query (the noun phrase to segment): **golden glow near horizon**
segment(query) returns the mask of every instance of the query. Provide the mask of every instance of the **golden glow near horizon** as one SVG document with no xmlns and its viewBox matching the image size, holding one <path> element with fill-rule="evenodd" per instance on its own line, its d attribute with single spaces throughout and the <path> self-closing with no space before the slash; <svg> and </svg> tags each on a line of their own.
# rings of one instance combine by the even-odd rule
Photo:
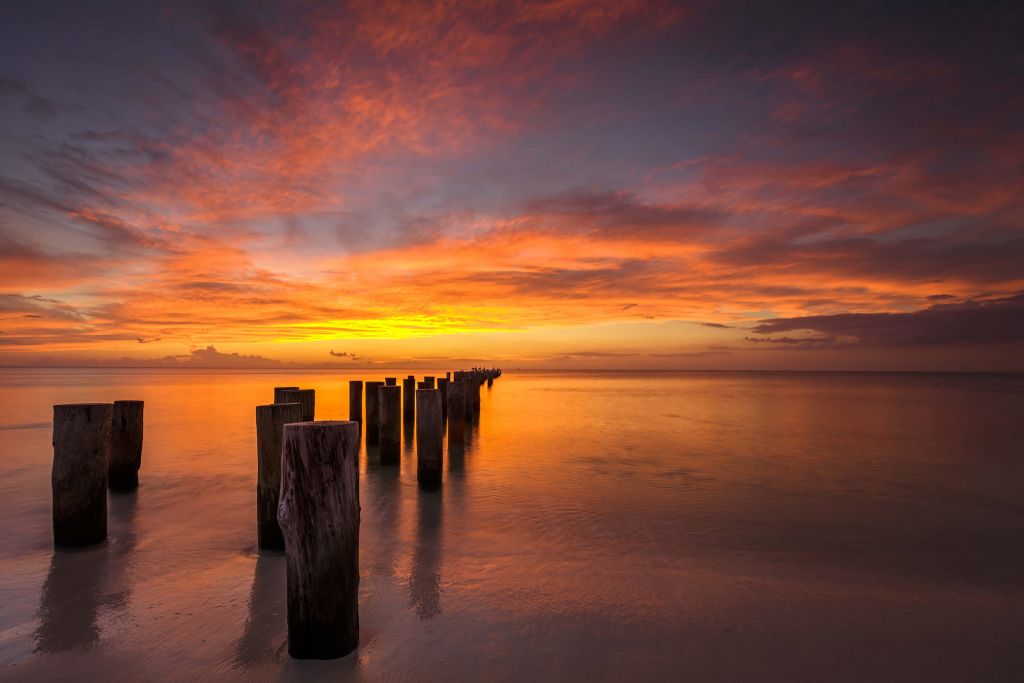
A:
<svg viewBox="0 0 1024 683">
<path fill-rule="evenodd" d="M 130 27 L 141 38 L 115 57 L 98 47 L 95 60 L 61 60 L 62 31 L 43 32 L 37 47 L 4 53 L 14 76 L 0 83 L 0 119 L 10 136 L 0 160 L 0 364 L 378 364 L 495 358 L 527 367 L 1008 369 L 1021 368 L 1024 307 L 1024 208 L 1017 181 L 1024 139 L 985 98 L 989 62 L 967 53 L 873 45 L 854 32 L 827 48 L 809 41 L 800 51 L 760 46 L 743 65 L 727 62 L 693 32 L 730 35 L 728 21 L 712 9 L 667 2 L 511 2 L 505 8 L 363 1 L 278 15 L 272 10 L 240 14 L 194 9 Z M 91 44 L 104 45 L 125 27 L 89 27 Z M 967 93 L 980 99 L 970 111 L 952 106 Z"/>
</svg>

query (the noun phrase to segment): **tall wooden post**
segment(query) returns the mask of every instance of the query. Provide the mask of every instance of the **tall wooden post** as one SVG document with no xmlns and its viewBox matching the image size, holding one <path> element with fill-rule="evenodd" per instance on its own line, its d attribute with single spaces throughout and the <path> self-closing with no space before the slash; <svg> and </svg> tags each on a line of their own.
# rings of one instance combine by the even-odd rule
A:
<svg viewBox="0 0 1024 683">
<path fill-rule="evenodd" d="M 107 467 L 110 450 L 113 409 L 112 404 L 65 404 L 53 406 L 53 431 L 52 440 L 54 452 L 51 476 L 53 532 L 55 546 L 76 547 L 102 542 L 107 536 Z"/>
<path fill-rule="evenodd" d="M 349 380 L 349 420 L 358 422 L 361 425 L 363 421 L 362 410 L 362 405 L 363 383 L 361 380 Z"/>
<path fill-rule="evenodd" d="M 415 416 L 415 400 L 416 382 L 413 375 L 403 379 L 403 418 L 406 423 L 413 423 Z"/>
<path fill-rule="evenodd" d="M 386 377 L 385 380 L 385 386 L 396 386 L 397 384 L 397 378 L 391 377 Z"/>
<path fill-rule="evenodd" d="M 279 403 L 283 402 L 281 394 L 285 391 L 297 390 L 301 387 L 295 386 L 289 386 L 285 387 L 274 387 L 274 403 Z"/>
<path fill-rule="evenodd" d="M 443 436 L 439 393 L 437 389 L 419 389 L 416 393 L 417 478 L 420 486 L 429 490 L 436 489 L 441 485 L 443 461 Z"/>
<path fill-rule="evenodd" d="M 366 419 L 365 426 L 367 444 L 377 444 L 379 437 L 379 426 L 380 422 L 379 407 L 379 387 L 383 386 L 383 383 L 379 381 L 366 381 L 365 386 Z"/>
<path fill-rule="evenodd" d="M 113 402 L 112 419 L 111 444 L 108 469 L 108 485 L 111 490 L 120 491 L 130 491 L 138 488 L 138 473 L 140 468 L 143 442 L 143 414 L 144 402 L 136 400 L 120 400 Z"/>
<path fill-rule="evenodd" d="M 303 421 L 303 406 L 297 402 L 256 406 L 256 429 L 258 468 L 257 487 L 257 520 L 258 544 L 261 549 L 284 550 L 284 541 L 277 519 L 277 512 L 281 479 L 280 472 L 284 425 Z"/>
<path fill-rule="evenodd" d="M 296 659 L 331 659 L 343 656 L 354 650 L 358 644 L 359 624 L 358 610 L 360 513 L 358 479 L 359 425 L 351 421 L 325 421 L 285 425 L 281 469 L 281 491 L 277 517 L 284 537 L 287 566 L 287 613 L 289 654 Z"/>
<path fill-rule="evenodd" d="M 300 403 L 303 408 L 302 422 L 315 420 L 315 389 L 296 389 L 282 391 L 279 403 Z"/>
<path fill-rule="evenodd" d="M 449 446 L 463 444 L 466 421 L 466 384 L 462 381 L 449 382 L 447 387 L 448 433 Z"/>
<path fill-rule="evenodd" d="M 401 400 L 402 388 L 393 385 L 379 387 L 379 412 L 380 416 L 379 435 L 379 449 L 381 464 L 396 464 L 400 463 L 401 447 L 401 433 L 402 419 Z"/>
<path fill-rule="evenodd" d="M 442 410 L 442 422 L 444 423 L 447 419 L 448 412 L 447 401 L 447 395 L 449 380 L 445 378 L 437 378 L 436 383 L 437 383 L 437 387 L 440 393 L 441 406 Z"/>
</svg>

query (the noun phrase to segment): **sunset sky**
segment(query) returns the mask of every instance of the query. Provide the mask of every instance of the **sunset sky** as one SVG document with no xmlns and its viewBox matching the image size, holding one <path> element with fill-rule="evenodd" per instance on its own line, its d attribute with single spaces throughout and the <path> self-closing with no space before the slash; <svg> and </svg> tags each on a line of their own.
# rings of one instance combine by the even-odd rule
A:
<svg viewBox="0 0 1024 683">
<path fill-rule="evenodd" d="M 531 2 L 402 3 L 372 2 L 19 2 L 0 7 L 0 365 L 322 366 L 498 364 L 504 367 L 1024 370 L 1024 11 L 1016 3 L 947 7 L 931 2 L 686 3 L 550 0 Z"/>
</svg>

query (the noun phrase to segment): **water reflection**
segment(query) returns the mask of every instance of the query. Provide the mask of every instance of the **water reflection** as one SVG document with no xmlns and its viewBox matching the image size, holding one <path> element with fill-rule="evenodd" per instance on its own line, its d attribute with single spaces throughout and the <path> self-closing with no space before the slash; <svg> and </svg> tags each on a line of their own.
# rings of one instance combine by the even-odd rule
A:
<svg viewBox="0 0 1024 683">
<path fill-rule="evenodd" d="M 374 538 L 373 547 L 376 551 L 375 555 L 364 554 L 370 561 L 371 573 L 392 576 L 395 572 L 395 551 L 397 543 L 396 539 L 401 523 L 401 476 L 400 469 L 392 465 L 382 465 L 378 463 L 367 467 L 367 476 L 364 482 L 361 497 L 363 505 L 361 538 Z"/>
<path fill-rule="evenodd" d="M 263 551 L 256 560 L 248 607 L 248 616 L 241 636 L 236 645 L 235 663 L 246 668 L 266 659 L 274 650 L 274 640 L 284 637 L 286 622 L 285 610 L 286 590 L 286 560 L 283 553 Z"/>
<path fill-rule="evenodd" d="M 104 544 L 87 549 L 75 551 L 64 550 L 54 551 L 40 597 L 39 624 L 34 635 L 34 652 L 51 653 L 95 645 L 101 636 L 98 619 L 102 607 L 121 612 L 127 606 L 131 591 L 131 585 L 127 577 L 131 554 L 137 542 L 135 527 L 137 493 L 111 494 L 108 498 L 108 539 Z"/>
<path fill-rule="evenodd" d="M 410 597 L 411 603 L 420 619 L 430 619 L 441 612 L 440 587 L 440 577 L 442 506 L 443 500 L 441 491 L 428 492 L 420 491 L 418 495 L 418 513 L 417 530 L 410 574 Z"/>
</svg>

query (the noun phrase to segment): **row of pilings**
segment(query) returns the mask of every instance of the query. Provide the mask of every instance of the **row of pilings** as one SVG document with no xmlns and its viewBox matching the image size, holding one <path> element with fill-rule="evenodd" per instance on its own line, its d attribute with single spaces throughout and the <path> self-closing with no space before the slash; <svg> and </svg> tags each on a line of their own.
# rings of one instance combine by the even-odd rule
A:
<svg viewBox="0 0 1024 683">
<path fill-rule="evenodd" d="M 481 385 L 491 386 L 501 372 L 498 368 L 475 368 L 418 379 L 387 377 L 382 381 L 349 381 L 349 421 L 315 421 L 315 390 L 293 386 L 274 388 L 274 403 L 256 407 L 257 494 L 257 534 L 260 550 L 284 550 L 286 556 L 289 654 L 296 658 L 337 658 L 349 653 L 358 645 L 359 523 L 358 458 L 363 430 L 368 444 L 378 448 L 382 465 L 399 465 L 401 457 L 401 434 L 416 429 L 417 481 L 425 492 L 441 488 L 445 433 L 450 447 L 462 448 L 468 427 L 479 418 Z M 107 490 L 131 491 L 138 487 L 143 441 L 143 401 L 121 400 L 112 403 L 66 404 L 53 406 L 52 514 L 54 543 L 58 550 L 101 543 L 107 536 Z"/>
</svg>

